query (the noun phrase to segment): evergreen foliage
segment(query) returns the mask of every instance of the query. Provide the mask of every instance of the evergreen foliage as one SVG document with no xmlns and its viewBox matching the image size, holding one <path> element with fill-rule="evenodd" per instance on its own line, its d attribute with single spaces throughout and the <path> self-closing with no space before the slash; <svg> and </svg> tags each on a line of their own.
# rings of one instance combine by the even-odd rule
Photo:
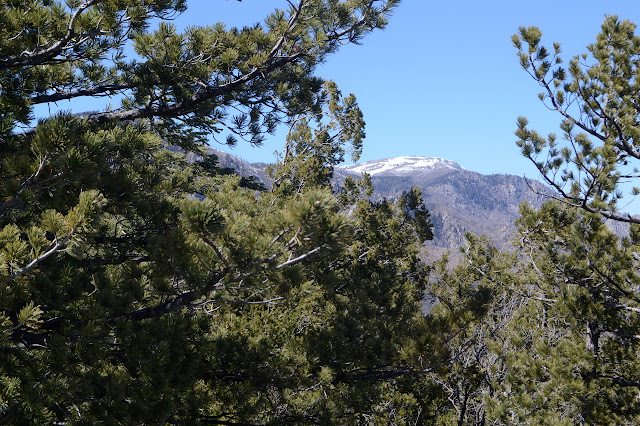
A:
<svg viewBox="0 0 640 426">
<path fill-rule="evenodd" d="M 383 27 L 397 0 L 283 2 L 287 9 L 274 11 L 262 24 L 239 29 L 217 25 L 189 28 L 181 35 L 166 19 L 186 9 L 184 0 L 95 0 L 67 1 L 3 1 L 0 16 L 0 305 L 0 421 L 9 424 L 214 424 L 387 423 L 420 422 L 422 409 L 414 391 L 415 378 L 425 373 L 419 343 L 428 330 L 420 308 L 428 271 L 419 258 L 420 244 L 432 236 L 429 218 L 416 189 L 393 201 L 369 202 L 370 180 L 350 181 L 339 195 L 330 191 L 331 170 L 349 151 L 357 157 L 364 137 L 364 121 L 354 96 L 343 97 L 335 84 L 314 75 L 315 66 L 344 43 L 358 42 L 370 31 Z M 256 145 L 281 122 L 291 127 L 282 161 L 273 167 L 274 190 L 264 191 L 219 168 L 202 146 L 210 135 L 232 145 L 239 139 Z M 115 109 L 55 114 L 32 126 L 33 108 L 50 102 L 85 97 L 120 96 L 122 105 Z M 132 43 L 138 58 L 125 57 L 126 43 Z M 160 19 L 156 30 L 148 31 L 154 19 Z"/>
<path fill-rule="evenodd" d="M 639 280 L 636 237 L 621 238 L 609 230 L 596 213 L 585 213 L 552 200 L 538 210 L 522 205 L 516 254 L 501 253 L 481 239 L 471 236 L 462 261 L 453 271 L 447 271 L 446 262 L 436 268 L 428 291 L 438 299 L 430 316 L 430 328 L 449 352 L 443 367 L 430 377 L 440 384 L 448 403 L 443 404 L 437 417 L 445 423 L 472 424 L 636 424 L 640 419 L 638 403 L 639 346 L 637 289 Z"/>
<path fill-rule="evenodd" d="M 573 59 L 567 71 L 562 66 L 559 43 L 551 51 L 541 45 L 541 31 L 535 27 L 523 28 L 512 38 L 523 67 L 544 90 L 539 99 L 562 116 L 563 143 L 554 135 L 545 138 L 527 127 L 527 120 L 520 117 L 516 134 L 523 155 L 532 160 L 556 194 L 537 211 L 525 203 L 520 209 L 514 254 L 500 253 L 481 239 L 470 236 L 463 261 L 451 272 L 445 262 L 437 267 L 428 290 L 437 298 L 429 322 L 449 352 L 445 366 L 429 378 L 440 385 L 443 400 L 436 417 L 446 423 L 471 424 L 637 424 L 640 420 L 638 400 L 640 370 L 639 297 L 638 217 L 618 212 L 621 184 L 636 177 L 637 171 L 630 170 L 638 156 L 637 66 L 640 40 L 634 33 L 636 25 L 613 16 L 606 18 L 595 43 L 588 47 L 589 53 Z M 616 235 L 607 226 L 612 220 L 630 223 L 629 236 Z"/>
<path fill-rule="evenodd" d="M 567 423 L 637 423 L 639 414 L 637 397 L 640 386 L 638 379 L 638 302 L 638 217 L 618 212 L 623 186 L 638 177 L 634 162 L 638 160 L 638 111 L 637 102 L 640 38 L 635 34 L 636 24 L 607 15 L 595 43 L 588 46 L 588 53 L 572 58 L 567 69 L 562 67 L 560 44 L 555 43 L 552 51 L 541 45 L 541 31 L 535 27 L 523 28 L 513 38 L 522 66 L 543 88 L 540 98 L 548 107 L 560 113 L 564 143 L 559 142 L 554 134 L 546 138 L 527 128 L 527 120 L 520 117 L 517 133 L 522 153 L 533 161 L 547 182 L 558 192 L 561 205 L 550 203 L 537 212 L 524 208 L 520 226 L 524 234 L 523 245 L 534 254 L 529 257 L 544 278 L 528 288 L 539 297 L 538 317 L 544 311 L 544 343 L 535 345 L 527 362 L 540 366 L 530 378 L 536 383 L 544 382 L 544 398 L 562 406 Z M 621 239 L 607 228 L 606 220 L 630 223 L 630 235 Z M 563 385 L 547 388 L 546 384 L 555 382 Z M 543 351 L 547 356 L 535 359 Z"/>
<path fill-rule="evenodd" d="M 527 118 L 519 117 L 516 135 L 523 155 L 531 160 L 540 171 L 542 176 L 560 195 L 564 202 L 618 221 L 640 224 L 640 219 L 618 212 L 618 202 L 623 196 L 621 185 L 639 177 L 634 162 L 640 159 L 638 144 L 638 108 L 636 97 L 638 86 L 640 39 L 635 33 L 636 25 L 628 21 L 622 21 L 616 16 L 607 16 L 595 42 L 587 47 L 588 52 L 573 58 L 565 70 L 559 42 L 554 44 L 551 50 L 541 44 L 542 33 L 538 27 L 522 27 L 512 40 L 518 51 L 521 65 L 543 89 L 539 97 L 548 108 L 558 112 L 562 118 L 560 128 L 565 142 L 560 142 L 554 133 L 546 138 L 528 127 Z M 639 190 L 633 189 L 631 194 L 636 195 Z"/>
<path fill-rule="evenodd" d="M 607 16 L 595 43 L 565 71 L 557 43 L 552 54 L 540 44 L 541 31 L 531 26 L 512 38 L 523 66 L 544 89 L 541 99 L 563 116 L 564 147 L 553 134 L 544 139 L 521 118 L 517 132 L 522 153 L 534 162 L 558 195 L 538 210 L 523 204 L 512 254 L 498 251 L 485 238 L 468 235 L 462 261 L 453 269 L 446 257 L 429 268 L 421 259 L 421 245 L 433 237 L 433 227 L 417 187 L 392 200 L 372 200 L 372 178 L 346 179 L 339 191 L 330 186 L 334 168 L 348 154 L 357 159 L 365 136 L 365 122 L 354 95 L 343 96 L 336 84 L 315 75 L 315 67 L 343 44 L 359 42 L 368 32 L 384 27 L 398 0 L 286 1 L 260 24 L 239 29 L 220 24 L 178 32 L 167 19 L 186 8 L 183 0 L 0 1 L 0 313 L 0 424 L 637 424 L 640 420 L 639 219 L 617 211 L 622 181 L 636 177 L 638 120 L 637 93 L 640 40 L 632 23 Z M 220 167 L 204 148 L 210 137 L 225 143 L 258 143 L 279 124 L 290 127 L 279 162 L 269 167 L 273 184 L 270 190 Z M 117 108 L 59 113 L 33 124 L 34 109 L 51 102 L 86 97 L 100 100 L 111 95 L 123 100 Z M 606 227 L 609 219 L 630 223 L 629 235 L 621 238 Z M 130 42 L 138 57 L 124 56 Z M 422 313 L 425 294 L 432 304 Z"/>
</svg>

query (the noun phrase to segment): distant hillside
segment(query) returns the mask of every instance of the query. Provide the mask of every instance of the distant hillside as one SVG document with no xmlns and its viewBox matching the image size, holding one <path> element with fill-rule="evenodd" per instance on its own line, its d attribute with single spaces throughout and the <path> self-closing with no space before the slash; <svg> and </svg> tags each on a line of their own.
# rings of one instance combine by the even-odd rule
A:
<svg viewBox="0 0 640 426">
<path fill-rule="evenodd" d="M 518 216 L 518 206 L 526 201 L 537 207 L 546 199 L 531 190 L 529 184 L 539 192 L 549 191 L 546 187 L 537 181 L 527 181 L 522 177 L 501 174 L 485 175 L 467 170 L 452 161 L 439 158 L 412 156 L 372 161 L 336 167 L 335 180 L 338 185 L 348 176 L 359 177 L 363 171 L 370 174 L 375 188 L 373 197 L 377 199 L 387 198 L 392 199 L 414 186 L 418 186 L 422 189 L 426 205 L 431 213 L 435 237 L 429 245 L 442 250 L 433 250 L 438 253 L 444 250 L 455 251 L 464 244 L 465 232 L 487 235 L 499 249 L 509 249 L 509 241 L 515 229 L 513 223 Z M 219 157 L 220 165 L 236 169 L 240 175 L 257 177 L 268 185 L 268 179 L 264 170 L 266 163 L 248 163 L 232 155 L 218 151 L 212 151 Z"/>
<path fill-rule="evenodd" d="M 218 157 L 218 161 L 221 167 L 234 169 L 239 175 L 247 177 L 254 176 L 269 188 L 271 187 L 270 181 L 265 169 L 267 165 L 266 163 L 259 163 L 251 164 L 231 154 L 221 151 L 213 149 L 209 149 L 209 152 L 213 153 Z"/>
<path fill-rule="evenodd" d="M 338 170 L 343 179 L 346 175 L 358 176 L 362 171 L 370 172 L 375 189 L 374 198 L 394 198 L 413 186 L 417 186 L 422 189 L 426 207 L 431 211 L 435 237 L 431 245 L 451 250 L 455 250 L 464 243 L 465 232 L 487 235 L 498 248 L 507 249 L 514 230 L 513 222 L 518 216 L 518 206 L 526 200 L 537 207 L 546 199 L 531 190 L 530 185 L 539 192 L 547 191 L 546 187 L 536 180 L 527 182 L 524 178 L 512 175 L 484 175 L 464 169 L 453 161 L 430 157 L 400 157 L 390 159 L 371 161 L 356 165 L 340 166 Z"/>
</svg>

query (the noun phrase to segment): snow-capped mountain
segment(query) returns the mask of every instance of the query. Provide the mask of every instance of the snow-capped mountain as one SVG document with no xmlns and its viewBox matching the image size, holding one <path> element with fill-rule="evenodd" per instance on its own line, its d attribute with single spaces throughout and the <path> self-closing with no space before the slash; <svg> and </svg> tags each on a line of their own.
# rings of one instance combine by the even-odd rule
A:
<svg viewBox="0 0 640 426">
<path fill-rule="evenodd" d="M 404 156 L 336 167 L 334 178 L 338 184 L 348 176 L 358 177 L 365 172 L 371 175 L 374 188 L 373 197 L 379 199 L 384 198 L 393 199 L 414 186 L 421 187 L 425 203 L 430 212 L 434 228 L 434 239 L 431 243 L 432 246 L 454 250 L 464 244 L 466 232 L 488 235 L 500 249 L 508 249 L 510 239 L 515 229 L 513 224 L 518 215 L 518 206 L 525 200 L 537 207 L 546 199 L 531 190 L 532 186 L 538 192 L 547 192 L 546 188 L 537 181 L 526 181 L 522 177 L 502 174 L 484 175 L 466 169 L 453 161 L 436 157 Z"/>
<path fill-rule="evenodd" d="M 401 157 L 390 158 L 379 160 L 374 160 L 352 165 L 338 166 L 338 169 L 350 174 L 360 174 L 365 172 L 371 175 L 391 175 L 412 174 L 422 172 L 431 172 L 441 170 L 465 170 L 460 165 L 453 161 L 435 157 L 411 156 L 403 156 Z"/>
<path fill-rule="evenodd" d="M 537 181 L 526 181 L 522 177 L 502 174 L 484 175 L 465 169 L 453 161 L 435 157 L 404 156 L 335 167 L 334 181 L 338 188 L 347 176 L 359 177 L 364 171 L 371 175 L 374 188 L 373 199 L 393 199 L 414 186 L 420 187 L 434 226 L 434 240 L 430 243 L 429 252 L 437 254 L 441 250 L 451 250 L 456 253 L 458 247 L 464 244 L 466 231 L 477 235 L 484 234 L 490 237 L 495 245 L 503 249 L 509 249 L 509 241 L 515 229 L 513 222 L 518 215 L 518 206 L 525 200 L 537 207 L 546 199 L 530 189 L 535 188 L 537 192 L 546 192 L 547 188 Z M 255 175 L 269 187 L 270 183 L 264 171 L 265 164 L 261 163 L 250 164 L 230 154 L 217 152 L 221 166 L 235 169 L 240 175 Z"/>
</svg>

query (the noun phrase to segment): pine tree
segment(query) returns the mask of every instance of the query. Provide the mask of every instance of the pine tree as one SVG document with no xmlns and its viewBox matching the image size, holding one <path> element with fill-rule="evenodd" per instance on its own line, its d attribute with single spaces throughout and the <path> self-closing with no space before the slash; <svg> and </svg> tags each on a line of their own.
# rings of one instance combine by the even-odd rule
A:
<svg viewBox="0 0 640 426">
<path fill-rule="evenodd" d="M 522 259 L 536 272 L 537 278 L 522 282 L 518 290 L 527 306 L 518 322 L 519 347 L 510 358 L 510 371 L 504 383 L 517 397 L 503 401 L 504 412 L 521 419 L 534 417 L 540 419 L 559 418 L 563 424 L 635 424 L 640 418 L 638 402 L 638 328 L 637 284 L 640 278 L 637 273 L 637 237 L 621 238 L 609 230 L 599 214 L 589 213 L 555 202 L 549 202 L 537 211 L 524 206 L 518 223 L 521 235 L 520 251 L 527 256 Z"/>
<path fill-rule="evenodd" d="M 549 424 L 636 424 L 640 418 L 638 402 L 638 305 L 636 293 L 640 277 L 637 272 L 637 236 L 622 238 L 609 230 L 599 214 L 584 212 L 551 200 L 538 210 L 522 205 L 513 253 L 500 253 L 485 240 L 470 236 L 462 262 L 450 272 L 444 262 L 434 270 L 428 292 L 437 300 L 428 316 L 433 344 L 447 349 L 441 354 L 440 367 L 427 376 L 428 381 L 435 384 L 433 398 L 440 394 L 436 418 L 444 424 L 513 424 L 524 423 Z"/>
<path fill-rule="evenodd" d="M 541 44 L 542 32 L 536 27 L 523 28 L 512 38 L 523 67 L 543 89 L 539 99 L 561 115 L 562 140 L 552 133 L 546 138 L 528 127 L 527 119 L 520 117 L 516 134 L 522 154 L 533 162 L 556 194 L 538 210 L 522 205 L 512 254 L 500 253 L 483 240 L 471 235 L 461 263 L 451 272 L 444 261 L 435 270 L 428 288 L 435 302 L 429 317 L 432 339 L 446 349 L 440 365 L 426 380 L 433 384 L 436 419 L 444 424 L 635 424 L 640 421 L 638 394 L 640 390 L 639 281 L 638 266 L 639 218 L 619 211 L 624 184 L 637 178 L 633 162 L 638 159 L 638 59 L 640 40 L 635 34 L 635 24 L 607 16 L 594 44 L 587 47 L 589 53 L 573 58 L 565 70 L 558 42 L 549 50 Z M 610 223 L 627 222 L 627 232 L 613 233 Z"/>
<path fill-rule="evenodd" d="M 96 0 L 68 1 L 4 1 L 0 16 L 0 307 L 0 420 L 13 424 L 111 424 L 358 423 L 420 421 L 421 410 L 414 394 L 414 378 L 424 375 L 418 342 L 428 332 L 420 309 L 427 269 L 419 259 L 420 243 L 431 237 L 431 226 L 418 191 L 412 190 L 396 201 L 370 202 L 370 181 L 346 182 L 342 192 L 334 194 L 329 183 L 333 168 L 349 150 L 357 157 L 364 137 L 364 121 L 354 96 L 343 97 L 336 86 L 315 75 L 315 67 L 342 44 L 358 42 L 369 32 L 383 27 L 397 0 L 299 1 L 269 15 L 263 23 L 237 30 L 220 24 L 178 31 L 164 19 L 186 10 L 184 0 Z M 280 123 L 291 127 L 282 161 L 273 167 L 274 190 L 257 192 L 236 176 L 221 172 L 205 148 L 209 137 L 224 143 L 258 143 Z M 100 100 L 108 96 L 123 99 L 116 109 L 55 114 L 33 125 L 34 108 L 48 103 L 87 96 Z M 126 58 L 125 48 L 130 42 L 138 57 Z M 156 31 L 148 31 L 152 19 L 160 21 Z"/>
<path fill-rule="evenodd" d="M 573 58 L 566 69 L 562 66 L 561 45 L 555 42 L 551 50 L 541 44 L 542 33 L 538 27 L 520 27 L 520 33 L 513 36 L 512 40 L 517 49 L 521 65 L 542 88 L 539 97 L 548 108 L 559 113 L 561 117 L 562 143 L 554 133 L 544 137 L 534 130 L 529 130 L 527 118 L 519 117 L 516 135 L 523 155 L 531 160 L 541 173 L 544 180 L 556 191 L 563 202 L 617 221 L 640 224 L 640 219 L 618 212 L 618 202 L 623 196 L 622 185 L 638 177 L 633 163 L 640 159 L 637 143 L 638 125 L 638 109 L 636 99 L 639 83 L 637 79 L 640 39 L 635 33 L 636 25 L 628 21 L 622 21 L 616 16 L 607 16 L 595 42 L 587 47 L 588 52 Z M 633 189 L 630 194 L 637 195 L 639 190 Z"/>
<path fill-rule="evenodd" d="M 523 67 L 543 88 L 539 99 L 562 116 L 563 143 L 553 134 L 545 138 L 527 127 L 527 119 L 520 117 L 516 134 L 523 155 L 533 162 L 556 194 L 538 210 L 522 205 L 515 244 L 516 254 L 510 259 L 473 239 L 466 264 L 450 275 L 441 274 L 436 287 L 446 302 L 434 311 L 444 330 L 460 330 L 446 344 L 455 354 L 445 374 L 437 377 L 444 385 L 450 403 L 444 415 L 454 416 L 460 424 L 496 423 L 501 424 L 635 424 L 639 421 L 638 392 L 640 388 L 638 317 L 640 310 L 638 292 L 638 218 L 618 211 L 621 184 L 636 175 L 627 168 L 638 157 L 635 140 L 638 111 L 636 107 L 637 61 L 640 39 L 634 35 L 635 24 L 607 16 L 595 43 L 588 47 L 589 53 L 572 59 L 567 71 L 563 68 L 559 43 L 550 50 L 541 45 L 541 31 L 535 27 L 523 28 L 512 38 Z M 484 289 L 483 314 L 473 318 L 472 310 L 460 309 Z M 628 236 L 613 233 L 607 226 L 612 220 L 630 223 Z"/>
<path fill-rule="evenodd" d="M 608 15 L 595 42 L 587 47 L 588 53 L 572 58 L 566 71 L 562 66 L 560 43 L 554 43 L 553 52 L 541 45 L 541 31 L 535 27 L 523 28 L 513 38 L 522 65 L 544 90 L 538 97 L 549 107 L 562 115 L 561 128 L 565 142 L 559 142 L 554 134 L 545 138 L 527 128 L 527 119 L 520 118 L 517 134 L 523 154 L 534 162 L 547 182 L 558 194 L 557 198 L 564 206 L 550 203 L 537 212 L 525 209 L 520 224 L 526 235 L 527 249 L 535 250 L 544 269 L 544 280 L 539 283 L 541 310 L 550 314 L 549 326 L 555 337 L 546 341 L 544 347 L 548 358 L 566 360 L 564 376 L 559 382 L 566 385 L 566 392 L 561 399 L 572 408 L 567 413 L 568 422 L 634 423 L 638 421 L 637 393 L 640 389 L 637 352 L 639 346 L 637 328 L 640 299 L 638 295 L 638 217 L 618 211 L 624 185 L 638 177 L 633 163 L 640 159 L 637 142 L 638 126 L 637 102 L 640 38 L 635 34 L 636 24 Z M 622 238 L 608 230 L 606 220 L 629 223 L 628 236 Z M 638 189 L 633 188 L 631 195 L 638 195 Z"/>
</svg>

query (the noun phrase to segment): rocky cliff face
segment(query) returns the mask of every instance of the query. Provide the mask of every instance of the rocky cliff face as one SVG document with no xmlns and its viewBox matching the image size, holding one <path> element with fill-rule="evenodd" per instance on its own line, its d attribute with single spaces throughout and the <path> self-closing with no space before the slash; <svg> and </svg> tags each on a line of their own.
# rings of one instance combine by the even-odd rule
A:
<svg viewBox="0 0 640 426">
<path fill-rule="evenodd" d="M 247 177 L 254 176 L 269 188 L 270 184 L 269 178 L 265 170 L 267 163 L 259 163 L 251 164 L 231 154 L 221 151 L 213 149 L 209 149 L 209 152 L 215 154 L 218 158 L 218 162 L 221 167 L 233 169 L 238 175 Z"/>
</svg>

